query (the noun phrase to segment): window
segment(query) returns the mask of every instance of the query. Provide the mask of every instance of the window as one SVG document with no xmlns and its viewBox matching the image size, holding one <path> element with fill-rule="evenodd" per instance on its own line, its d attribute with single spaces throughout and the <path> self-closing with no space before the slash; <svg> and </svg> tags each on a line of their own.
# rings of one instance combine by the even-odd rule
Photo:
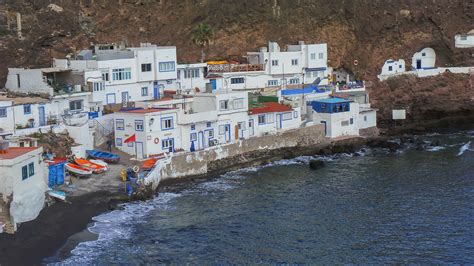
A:
<svg viewBox="0 0 474 266">
<path fill-rule="evenodd" d="M 173 141 L 174 143 L 173 139 L 164 139 L 166 140 L 162 140 L 162 150 L 168 151 L 171 152 L 173 151 Z"/>
<path fill-rule="evenodd" d="M 127 145 L 129 147 L 134 147 L 134 143 L 132 142 L 128 142 Z"/>
<path fill-rule="evenodd" d="M 83 100 L 77 100 L 73 101 L 70 101 L 69 103 L 69 107 L 70 111 L 78 111 L 83 110 Z"/>
<path fill-rule="evenodd" d="M 109 81 L 109 73 L 108 69 L 103 69 L 102 71 L 101 69 L 102 80 L 105 81 Z"/>
<path fill-rule="evenodd" d="M 350 118 L 350 124 L 353 124 L 354 123 L 353 118 Z"/>
<path fill-rule="evenodd" d="M 33 176 L 35 172 L 34 167 L 34 163 L 32 162 L 28 164 L 28 177 L 29 177 Z"/>
<path fill-rule="evenodd" d="M 269 80 L 268 82 L 268 86 L 278 86 L 278 80 Z"/>
<path fill-rule="evenodd" d="M 266 117 L 266 123 L 269 124 L 274 122 L 274 114 L 267 114 Z"/>
<path fill-rule="evenodd" d="M 213 130 L 209 130 L 209 138 L 214 138 L 214 131 Z"/>
<path fill-rule="evenodd" d="M 23 105 L 24 113 L 25 114 L 31 114 L 31 105 L 27 104 L 29 105 Z"/>
<path fill-rule="evenodd" d="M 402 67 L 402 65 L 399 65 L 400 70 Z"/>
<path fill-rule="evenodd" d="M 389 66 L 388 69 L 390 71 L 392 71 L 392 66 Z"/>
<path fill-rule="evenodd" d="M 124 130 L 124 120 L 122 119 L 116 119 L 116 130 Z"/>
<path fill-rule="evenodd" d="M 103 82 L 94 82 L 92 83 L 93 91 L 101 91 L 105 89 L 105 86 Z"/>
<path fill-rule="evenodd" d="M 231 78 L 231 84 L 241 84 L 245 82 L 244 78 L 242 77 L 238 78 Z"/>
<path fill-rule="evenodd" d="M 160 62 L 159 65 L 159 71 L 162 72 L 170 72 L 175 71 L 175 62 L 171 61 L 172 62 Z"/>
<path fill-rule="evenodd" d="M 221 100 L 220 103 L 220 110 L 228 110 L 229 108 L 228 100 Z"/>
<path fill-rule="evenodd" d="M 299 78 L 293 78 L 289 80 L 289 84 L 299 84 Z"/>
<path fill-rule="evenodd" d="M 191 130 L 195 130 L 195 125 L 193 123 L 191 126 Z"/>
<path fill-rule="evenodd" d="M 7 117 L 7 110 L 4 106 L 3 108 L 0 108 L 0 117 Z"/>
<path fill-rule="evenodd" d="M 195 133 L 191 133 L 190 136 L 190 141 L 197 141 L 197 134 Z"/>
<path fill-rule="evenodd" d="M 219 128 L 219 135 L 224 135 L 226 131 L 225 129 L 225 125 L 220 125 Z"/>
<path fill-rule="evenodd" d="M 116 138 L 116 141 L 115 145 L 118 146 L 122 146 L 122 139 L 120 138 Z"/>
<path fill-rule="evenodd" d="M 460 40 L 465 41 L 467 40 L 467 35 L 461 35 L 460 38 Z"/>
<path fill-rule="evenodd" d="M 324 53 L 319 53 L 319 59 L 324 59 Z"/>
<path fill-rule="evenodd" d="M 135 120 L 135 130 L 138 131 L 144 131 L 144 125 L 143 120 Z"/>
<path fill-rule="evenodd" d="M 191 78 L 198 78 L 200 76 L 200 72 L 198 68 L 194 68 L 196 69 L 188 69 L 184 70 L 184 78 L 188 79 Z"/>
<path fill-rule="evenodd" d="M 148 87 L 142 87 L 141 90 L 141 95 L 144 96 L 148 96 Z"/>
<path fill-rule="evenodd" d="M 286 120 L 291 120 L 292 118 L 292 113 L 290 112 L 286 112 L 288 113 L 283 113 L 281 117 L 281 119 L 285 121 Z"/>
<path fill-rule="evenodd" d="M 141 64 L 141 71 L 144 72 L 151 72 L 151 67 L 152 67 L 151 63 L 146 63 L 148 64 Z"/>
<path fill-rule="evenodd" d="M 28 178 L 28 168 L 26 165 L 22 167 L 22 180 L 24 180 Z"/>
<path fill-rule="evenodd" d="M 422 56 L 426 56 L 426 52 L 425 54 L 423 51 Z"/>
<path fill-rule="evenodd" d="M 293 66 L 297 66 L 298 64 L 298 59 L 293 59 L 292 58 L 291 63 Z"/>
<path fill-rule="evenodd" d="M 296 118 L 298 118 L 298 112 L 296 111 L 293 112 L 293 117 Z"/>
<path fill-rule="evenodd" d="M 364 121 L 367 121 L 367 116 L 364 116 Z"/>
<path fill-rule="evenodd" d="M 244 107 L 244 99 L 237 99 L 233 100 L 233 109 L 243 109 Z"/>
<path fill-rule="evenodd" d="M 207 122 L 206 126 L 209 127 L 211 127 L 211 122 Z"/>
<path fill-rule="evenodd" d="M 120 68 L 118 69 L 113 69 L 112 72 L 112 77 L 114 81 L 116 80 L 120 81 L 121 80 L 130 80 L 131 78 L 131 68 Z"/>
<path fill-rule="evenodd" d="M 272 66 L 278 66 L 278 60 L 272 60 Z"/>
<path fill-rule="evenodd" d="M 311 53 L 311 60 L 315 60 L 316 58 L 316 53 Z"/>
<path fill-rule="evenodd" d="M 166 130 L 173 129 L 173 118 L 171 117 L 167 117 L 169 118 L 162 118 L 161 121 L 161 128 L 162 130 Z"/>
<path fill-rule="evenodd" d="M 258 124 L 261 125 L 266 123 L 265 115 L 259 115 L 258 118 Z"/>
</svg>

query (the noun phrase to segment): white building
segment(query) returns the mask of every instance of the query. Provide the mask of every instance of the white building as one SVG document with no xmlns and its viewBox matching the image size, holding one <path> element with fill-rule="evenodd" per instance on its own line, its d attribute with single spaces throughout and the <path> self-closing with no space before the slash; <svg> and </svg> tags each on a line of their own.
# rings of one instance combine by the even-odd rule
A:
<svg viewBox="0 0 474 266">
<path fill-rule="evenodd" d="M 427 47 L 429 48 L 425 48 L 418 52 L 413 55 L 412 60 L 412 69 L 415 70 L 420 70 L 431 69 L 435 67 L 436 58 L 436 54 L 434 50 L 434 49 Z"/>
<path fill-rule="evenodd" d="M 248 128 L 250 137 L 257 136 L 261 136 L 270 134 L 274 134 L 281 131 L 285 131 L 301 127 L 301 119 L 300 108 L 293 108 L 289 106 L 274 102 L 266 102 L 259 104 L 262 106 L 255 107 L 249 110 Z"/>
<path fill-rule="evenodd" d="M 381 74 L 379 75 L 393 75 L 398 73 L 402 73 L 406 71 L 405 66 L 405 61 L 402 59 L 397 60 L 389 59 L 390 60 L 386 60 L 382 68 Z"/>
<path fill-rule="evenodd" d="M 455 47 L 458 48 L 470 48 L 474 47 L 474 29 L 465 34 L 459 34 L 455 35 Z"/>
<path fill-rule="evenodd" d="M 44 205 L 45 197 L 45 193 L 47 189 L 46 178 L 46 174 L 47 168 L 41 157 L 43 150 L 41 147 L 9 147 L 7 142 L 0 143 L 2 147 L 0 153 L 0 189 L 0 231 L 5 231 L 9 233 L 16 231 L 19 223 L 30 221 L 34 219 L 38 216 Z"/>
<path fill-rule="evenodd" d="M 129 154 L 134 155 L 138 158 L 143 158 L 166 153 L 174 152 L 182 149 L 181 140 L 181 133 L 180 129 L 177 125 L 177 117 L 178 109 L 170 109 L 166 108 L 162 109 L 154 108 L 148 109 L 133 109 L 126 111 L 121 111 L 114 114 L 115 138 L 115 146 L 119 149 Z"/>
<path fill-rule="evenodd" d="M 207 63 L 196 63 L 194 64 L 179 64 L 177 67 L 177 90 L 183 92 L 187 92 L 187 93 L 191 92 L 195 93 L 196 92 L 206 92 L 206 84 L 210 84 L 208 79 L 206 79 L 207 71 Z"/>
</svg>

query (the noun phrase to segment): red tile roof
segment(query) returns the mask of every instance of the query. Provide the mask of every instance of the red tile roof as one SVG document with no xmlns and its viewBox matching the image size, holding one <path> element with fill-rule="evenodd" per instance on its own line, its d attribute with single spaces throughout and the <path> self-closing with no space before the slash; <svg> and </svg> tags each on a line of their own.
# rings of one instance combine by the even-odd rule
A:
<svg viewBox="0 0 474 266">
<path fill-rule="evenodd" d="M 0 153 L 0 160 L 6 160 L 13 159 L 28 153 L 35 150 L 40 149 L 40 147 L 11 147 L 5 152 L 7 153 Z"/>
<path fill-rule="evenodd" d="M 263 107 L 258 107 L 250 109 L 249 112 L 251 114 L 274 113 L 272 112 L 285 112 L 290 111 L 293 109 L 288 106 L 281 104 L 273 102 L 266 102 L 268 103 L 263 103 Z"/>
<path fill-rule="evenodd" d="M 160 112 L 168 110 L 172 110 L 175 108 L 150 108 L 148 109 L 140 109 L 124 110 L 119 112 L 122 113 L 126 113 L 141 114 L 145 114 L 149 113 Z"/>
</svg>

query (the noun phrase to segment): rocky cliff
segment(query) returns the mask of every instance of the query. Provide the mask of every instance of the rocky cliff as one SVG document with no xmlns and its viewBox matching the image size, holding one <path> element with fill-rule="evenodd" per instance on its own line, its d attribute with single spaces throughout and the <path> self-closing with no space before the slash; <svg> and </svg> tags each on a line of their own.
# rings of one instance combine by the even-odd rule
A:
<svg viewBox="0 0 474 266">
<path fill-rule="evenodd" d="M 229 55 L 239 55 L 266 45 L 268 40 L 277 41 L 282 45 L 303 40 L 309 43 L 327 42 L 329 46 L 329 64 L 335 68 L 343 67 L 361 78 L 372 81 L 372 95 L 377 107 L 384 109 L 379 103 L 384 103 L 394 95 L 385 95 L 390 84 L 375 82 L 376 76 L 387 58 L 402 58 L 409 63 L 413 53 L 428 45 L 437 51 L 437 66 L 454 65 L 459 66 L 474 65 L 473 49 L 455 49 L 454 44 L 454 34 L 474 29 L 474 0 L 298 0 L 185 0 L 181 1 L 161 0 L 83 0 L 79 1 L 57 0 L 0 0 L 0 51 L 0 84 L 4 84 L 7 66 L 36 67 L 49 65 L 52 57 L 61 57 L 89 46 L 89 43 L 124 42 L 130 45 L 137 45 L 141 42 L 150 42 L 165 45 L 177 45 L 180 62 L 198 61 L 200 51 L 191 41 L 192 28 L 199 22 L 207 22 L 215 31 L 215 38 L 207 52 L 209 59 L 225 58 Z M 450 88 L 450 92 L 455 93 L 458 86 L 469 84 L 451 84 L 452 79 L 440 77 Z M 21 13 L 22 39 L 18 39 L 16 12 Z M 417 97 L 418 81 L 407 80 L 414 90 L 410 97 Z M 457 105 L 465 107 L 474 103 L 449 98 Z M 439 79 L 428 79 L 421 83 L 439 82 Z M 360 62 L 356 67 L 353 63 L 354 59 Z M 472 89 L 466 96 L 472 97 Z M 466 93 L 464 86 L 459 92 Z M 463 77 L 467 82 L 472 78 Z"/>
</svg>

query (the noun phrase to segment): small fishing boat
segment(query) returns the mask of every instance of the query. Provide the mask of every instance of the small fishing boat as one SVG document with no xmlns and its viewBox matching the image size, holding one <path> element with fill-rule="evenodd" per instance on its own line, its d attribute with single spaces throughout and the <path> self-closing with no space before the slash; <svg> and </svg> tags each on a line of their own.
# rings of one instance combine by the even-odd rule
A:
<svg viewBox="0 0 474 266">
<path fill-rule="evenodd" d="M 89 161 L 95 164 L 102 166 L 106 168 L 107 171 L 108 169 L 108 164 L 105 162 L 101 160 L 95 159 L 90 159 Z"/>
<path fill-rule="evenodd" d="M 96 164 L 88 160 L 87 160 L 80 158 L 76 158 L 75 161 L 76 164 L 82 167 L 86 168 L 90 170 L 94 173 L 96 173 L 94 174 L 106 172 L 107 168 L 98 164 Z"/>
<path fill-rule="evenodd" d="M 88 156 L 94 159 L 98 159 L 104 161 L 108 163 L 118 163 L 120 159 L 121 158 L 117 155 L 112 153 L 96 150 L 87 150 L 86 153 Z"/>
<path fill-rule="evenodd" d="M 63 191 L 53 190 L 51 190 L 47 192 L 49 196 L 50 196 L 57 199 L 64 201 L 66 201 L 66 193 Z"/>
<path fill-rule="evenodd" d="M 80 166 L 72 163 L 67 163 L 65 166 L 68 171 L 73 174 L 79 176 L 83 177 L 87 177 L 91 175 L 92 173 L 92 171 L 91 170 Z"/>
</svg>

